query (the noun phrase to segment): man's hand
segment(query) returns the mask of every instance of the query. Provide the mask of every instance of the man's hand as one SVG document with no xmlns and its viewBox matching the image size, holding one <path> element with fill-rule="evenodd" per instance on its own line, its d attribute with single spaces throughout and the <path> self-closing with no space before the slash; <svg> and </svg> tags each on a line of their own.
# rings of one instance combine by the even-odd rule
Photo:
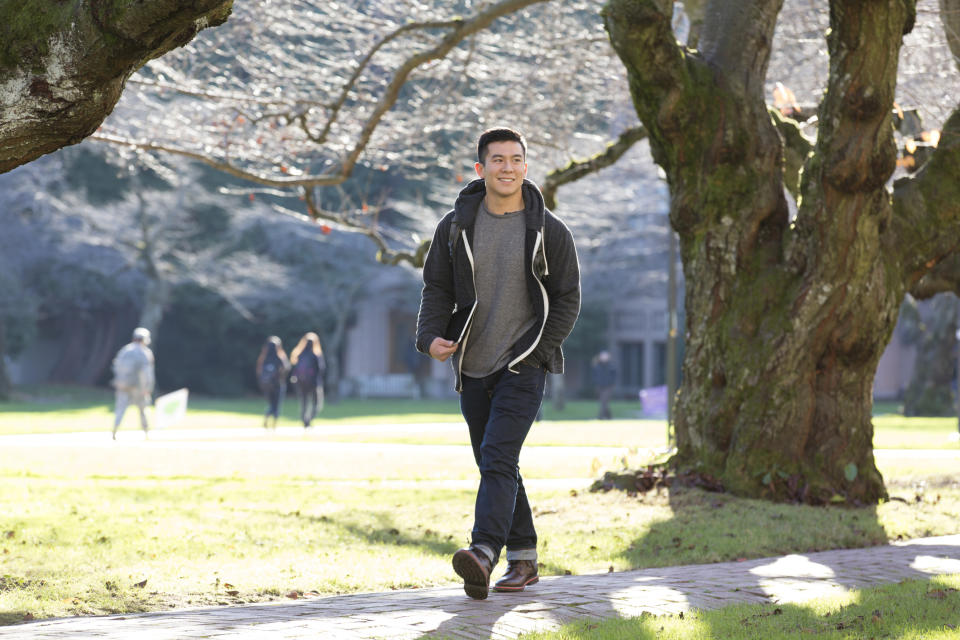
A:
<svg viewBox="0 0 960 640">
<path fill-rule="evenodd" d="M 432 341 L 432 342 L 429 348 L 429 353 L 431 357 L 440 361 L 446 361 L 458 348 L 458 343 L 438 337 Z"/>
</svg>

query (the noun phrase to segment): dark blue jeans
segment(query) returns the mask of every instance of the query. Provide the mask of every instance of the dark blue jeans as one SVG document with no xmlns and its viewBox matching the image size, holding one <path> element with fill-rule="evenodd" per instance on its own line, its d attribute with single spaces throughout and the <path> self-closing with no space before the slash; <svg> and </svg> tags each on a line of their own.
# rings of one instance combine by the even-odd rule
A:
<svg viewBox="0 0 960 640">
<path fill-rule="evenodd" d="M 532 514 L 518 466 L 520 450 L 540 407 L 544 393 L 545 370 L 519 364 L 516 374 L 504 369 L 483 378 L 464 377 L 460 402 L 462 413 L 468 425 L 473 451 L 481 476 L 476 502 L 472 544 L 486 546 L 494 553 L 494 565 L 503 547 L 507 546 L 508 558 L 525 555 L 510 552 L 531 550 L 534 558 L 537 541 Z"/>
</svg>

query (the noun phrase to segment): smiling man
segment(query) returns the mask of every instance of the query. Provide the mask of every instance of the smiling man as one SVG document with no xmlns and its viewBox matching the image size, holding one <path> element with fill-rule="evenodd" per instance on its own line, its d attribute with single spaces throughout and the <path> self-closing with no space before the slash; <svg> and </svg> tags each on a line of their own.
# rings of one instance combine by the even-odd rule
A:
<svg viewBox="0 0 960 640">
<path fill-rule="evenodd" d="M 457 551 L 452 562 L 468 596 L 479 600 L 488 596 L 490 575 L 504 546 L 507 551 L 507 571 L 492 589 L 512 593 L 538 581 L 537 536 L 519 468 L 519 452 L 542 402 L 546 372 L 563 373 L 562 343 L 574 326 L 580 307 L 579 266 L 573 238 L 568 228 L 546 208 L 540 191 L 527 179 L 526 144 L 521 133 L 507 128 L 486 130 L 478 140 L 476 170 L 479 177 L 461 191 L 454 207 L 438 224 L 423 270 L 424 285 L 417 328 L 417 349 L 440 361 L 452 360 L 462 413 L 468 425 L 473 453 L 481 475 L 470 547 Z"/>
</svg>

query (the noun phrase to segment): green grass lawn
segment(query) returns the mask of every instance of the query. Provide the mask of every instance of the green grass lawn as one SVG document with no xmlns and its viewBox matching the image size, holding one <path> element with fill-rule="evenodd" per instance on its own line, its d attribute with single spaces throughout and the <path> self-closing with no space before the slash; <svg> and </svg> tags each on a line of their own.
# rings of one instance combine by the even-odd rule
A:
<svg viewBox="0 0 960 640">
<path fill-rule="evenodd" d="M 0 623 L 16 623 L 28 613 L 36 617 L 155 610 L 178 606 L 250 602 L 283 598 L 289 591 L 324 594 L 393 589 L 454 583 L 448 558 L 467 541 L 472 521 L 473 490 L 428 486 L 396 488 L 275 478 L 225 478 L 75 477 L 0 475 L 0 490 L 5 502 L 0 528 L 4 583 L 0 591 Z M 850 510 L 775 505 L 694 490 L 667 492 L 632 498 L 620 493 L 599 494 L 551 489 L 530 490 L 540 535 L 541 571 L 546 575 L 577 574 L 728 560 L 878 544 L 892 538 L 956 533 L 960 516 L 960 490 L 946 488 L 917 502 L 909 488 L 903 494 L 908 502 L 893 501 L 872 509 Z"/>
<path fill-rule="evenodd" d="M 144 442 L 133 434 L 115 444 L 109 440 L 108 394 L 87 391 L 88 397 L 47 402 L 44 412 L 25 404 L 3 405 L 0 433 L 30 433 L 38 419 L 50 430 L 104 430 L 104 441 L 80 446 L 67 440 L 35 446 L 7 442 L 0 450 L 0 625 L 21 622 L 27 614 L 37 617 L 159 610 L 174 607 L 283 599 L 289 592 L 324 594 L 380 590 L 454 583 L 449 556 L 468 540 L 477 475 L 463 432 L 455 427 L 416 434 L 359 428 L 343 438 L 348 419 L 322 424 L 309 433 L 293 429 L 276 436 L 259 429 L 259 400 L 192 400 L 191 416 L 204 416 L 192 428 L 251 421 L 250 436 L 193 441 L 189 447 L 166 437 Z M 543 574 L 584 573 L 717 561 L 878 544 L 890 539 L 960 533 L 960 499 L 955 460 L 877 457 L 894 500 L 868 509 L 832 509 L 778 505 L 695 490 L 666 491 L 631 497 L 621 493 L 590 493 L 583 490 L 600 471 L 623 463 L 622 446 L 653 446 L 665 432 L 662 422 L 620 420 L 597 422 L 551 420 L 536 425 L 520 462 L 537 517 Z M 396 422 L 404 403 L 371 401 L 336 405 L 338 411 L 353 407 L 352 424 Z M 418 415 L 445 415 L 459 423 L 454 402 L 448 414 L 435 414 L 423 403 L 410 403 Z M 925 429 L 936 435 L 948 426 L 930 422 Z M 900 423 L 888 425 L 892 434 L 910 431 Z"/>
<path fill-rule="evenodd" d="M 108 431 L 112 425 L 112 395 L 109 389 L 65 386 L 44 386 L 19 389 L 14 401 L 0 404 L 0 434 L 87 431 Z M 666 421 L 638 419 L 639 404 L 622 401 L 613 403 L 614 421 L 595 421 L 596 405 L 594 401 L 568 401 L 561 412 L 545 402 L 543 420 L 531 431 L 529 443 L 541 445 L 575 445 L 610 446 L 660 449 L 667 445 Z M 434 423 L 463 424 L 456 400 L 352 399 L 327 404 L 315 423 L 317 437 L 338 442 L 364 442 L 370 435 L 362 432 L 324 435 L 323 426 Z M 937 449 L 960 449 L 956 418 L 908 417 L 886 412 L 892 406 L 880 405 L 874 420 L 876 448 Z M 176 425 L 176 429 L 261 428 L 264 402 L 256 397 L 223 399 L 193 396 L 186 420 Z M 427 432 L 398 431 L 378 437 L 378 441 L 414 444 L 463 444 L 467 442 L 467 431 Z M 297 401 L 295 397 L 286 397 L 280 426 L 297 426 Z M 122 428 L 137 429 L 137 420 L 133 411 L 129 409 Z"/>
<path fill-rule="evenodd" d="M 644 616 L 634 618 L 576 622 L 556 632 L 524 634 L 520 640 L 696 640 L 704 639 L 783 640 L 809 637 L 826 640 L 895 638 L 901 640 L 954 640 L 960 635 L 960 574 L 851 591 L 843 595 L 794 604 L 749 605 L 733 606 L 711 611 L 694 611 L 681 616 Z"/>
</svg>

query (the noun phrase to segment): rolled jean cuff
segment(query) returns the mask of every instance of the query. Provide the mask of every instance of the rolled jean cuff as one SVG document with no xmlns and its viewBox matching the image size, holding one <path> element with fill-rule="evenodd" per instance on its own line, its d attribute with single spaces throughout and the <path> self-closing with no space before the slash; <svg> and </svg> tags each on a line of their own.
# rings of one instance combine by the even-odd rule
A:
<svg viewBox="0 0 960 640">
<path fill-rule="evenodd" d="M 536 547 L 532 549 L 520 549 L 514 550 L 508 549 L 506 553 L 507 562 L 519 560 L 537 561 L 537 552 Z"/>
<path fill-rule="evenodd" d="M 473 544 L 474 549 L 478 550 L 483 553 L 492 564 L 496 564 L 496 555 L 492 549 L 486 545 L 482 544 Z"/>
</svg>

